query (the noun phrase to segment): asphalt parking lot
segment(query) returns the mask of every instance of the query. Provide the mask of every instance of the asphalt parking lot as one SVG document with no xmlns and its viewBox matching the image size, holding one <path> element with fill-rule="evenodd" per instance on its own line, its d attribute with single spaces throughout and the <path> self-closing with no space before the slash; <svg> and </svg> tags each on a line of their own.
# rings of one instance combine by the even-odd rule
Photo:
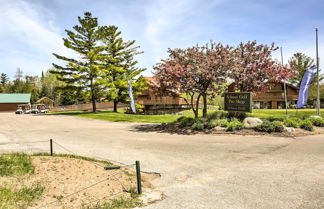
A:
<svg viewBox="0 0 324 209">
<path fill-rule="evenodd" d="M 154 182 L 158 189 L 162 191 L 166 197 L 162 200 L 146 207 L 146 208 L 171 209 L 196 209 L 200 208 L 231 209 L 320 209 L 324 209 L 324 135 L 290 138 L 265 136 L 203 135 L 182 135 L 163 133 L 137 131 L 135 127 L 141 124 L 111 122 L 67 116 L 53 115 L 16 115 L 12 113 L 0 113 L 0 153 L 22 149 L 26 150 L 31 149 L 42 151 L 48 148 L 47 144 L 36 146 L 30 144 L 8 145 L 7 143 L 16 142 L 43 141 L 51 138 L 78 154 L 93 157 L 101 157 L 128 164 L 140 159 L 144 171 L 161 173 L 162 177 Z M 58 151 L 64 151 L 54 147 Z"/>
</svg>

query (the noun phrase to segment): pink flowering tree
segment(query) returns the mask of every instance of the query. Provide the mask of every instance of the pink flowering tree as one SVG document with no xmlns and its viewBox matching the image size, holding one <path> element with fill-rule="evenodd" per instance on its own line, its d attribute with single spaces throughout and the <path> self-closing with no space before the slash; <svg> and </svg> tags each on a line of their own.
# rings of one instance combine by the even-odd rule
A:
<svg viewBox="0 0 324 209">
<path fill-rule="evenodd" d="M 168 50 L 169 58 L 160 62 L 154 66 L 155 87 L 156 91 L 165 94 L 182 97 L 193 111 L 196 117 L 198 117 L 199 104 L 201 97 L 203 100 L 203 117 L 206 117 L 207 113 L 207 97 L 211 95 L 212 96 L 220 92 L 224 91 L 224 84 L 226 81 L 228 70 L 234 62 L 233 61 L 232 51 L 231 47 L 211 42 L 203 46 L 196 46 L 185 49 L 180 49 Z"/>
<path fill-rule="evenodd" d="M 264 85 L 268 82 L 273 82 L 277 83 L 290 78 L 294 76 L 295 74 L 292 69 L 286 66 L 283 66 L 276 61 L 272 59 L 271 53 L 279 48 L 272 43 L 270 46 L 261 44 L 257 45 L 256 41 L 250 41 L 246 43 L 240 43 L 238 47 L 234 51 L 234 55 L 236 58 L 234 67 L 230 69 L 229 77 L 234 80 L 237 87 L 241 92 L 262 91 L 266 90 L 269 85 Z"/>
</svg>

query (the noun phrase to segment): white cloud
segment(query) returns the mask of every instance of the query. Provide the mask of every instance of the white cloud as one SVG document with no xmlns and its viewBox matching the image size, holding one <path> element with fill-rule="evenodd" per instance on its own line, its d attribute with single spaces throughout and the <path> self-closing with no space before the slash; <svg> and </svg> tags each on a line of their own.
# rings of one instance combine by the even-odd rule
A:
<svg viewBox="0 0 324 209">
<path fill-rule="evenodd" d="M 42 70 L 46 70 L 46 68 L 51 67 L 51 63 L 53 60 L 52 52 L 59 52 L 65 54 L 71 54 L 63 45 L 62 37 L 59 33 L 59 29 L 54 25 L 54 14 L 47 9 L 23 0 L 9 1 L 11 0 L 0 0 L 1 9 L 0 10 L 0 37 L 2 41 L 5 40 L 3 44 L 5 46 L 0 48 L 0 53 L 8 57 L 3 57 L 6 61 L 7 65 L 5 70 L 10 74 L 19 66 L 24 70 L 29 72 L 38 73 Z"/>
</svg>

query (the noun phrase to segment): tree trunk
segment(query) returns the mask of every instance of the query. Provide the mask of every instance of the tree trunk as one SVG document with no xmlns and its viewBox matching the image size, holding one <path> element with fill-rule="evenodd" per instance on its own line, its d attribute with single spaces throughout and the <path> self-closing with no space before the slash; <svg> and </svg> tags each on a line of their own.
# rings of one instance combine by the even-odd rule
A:
<svg viewBox="0 0 324 209">
<path fill-rule="evenodd" d="M 118 101 L 116 100 L 114 100 L 113 103 L 114 103 L 114 107 L 113 111 L 116 112 L 117 112 L 118 105 Z"/>
<path fill-rule="evenodd" d="M 207 116 L 207 94 L 204 94 L 202 95 L 203 99 L 203 117 L 206 118 Z"/>
<path fill-rule="evenodd" d="M 94 92 L 93 81 L 92 77 L 90 80 L 91 95 L 92 105 L 92 112 L 96 112 L 97 108 L 96 110 L 96 104 Z"/>
<path fill-rule="evenodd" d="M 200 117 L 199 116 L 199 103 L 201 95 L 202 94 L 199 94 L 197 99 L 196 102 L 196 107 L 194 111 L 195 117 L 196 118 Z"/>
</svg>

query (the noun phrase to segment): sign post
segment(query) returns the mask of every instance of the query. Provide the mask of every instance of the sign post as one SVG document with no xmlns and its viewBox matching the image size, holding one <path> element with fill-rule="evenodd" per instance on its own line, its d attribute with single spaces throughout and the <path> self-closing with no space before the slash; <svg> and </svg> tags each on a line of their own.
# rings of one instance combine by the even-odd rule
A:
<svg viewBox="0 0 324 209">
<path fill-rule="evenodd" d="M 233 93 L 225 93 L 224 98 L 224 109 L 225 111 L 234 112 L 252 112 L 252 94 L 251 92 Z"/>
</svg>

